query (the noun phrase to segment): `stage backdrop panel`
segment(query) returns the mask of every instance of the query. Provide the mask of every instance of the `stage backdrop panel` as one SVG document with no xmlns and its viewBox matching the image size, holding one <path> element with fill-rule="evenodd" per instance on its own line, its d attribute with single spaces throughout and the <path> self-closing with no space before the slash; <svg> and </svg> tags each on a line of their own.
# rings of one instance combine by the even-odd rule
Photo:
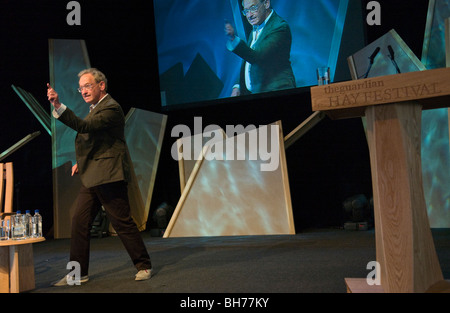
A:
<svg viewBox="0 0 450 313">
<path fill-rule="evenodd" d="M 421 144 L 423 185 L 430 224 L 431 228 L 448 228 L 450 225 L 449 204 L 450 186 L 450 177 L 448 138 L 448 121 L 436 117 L 441 115 L 442 109 L 428 110 L 422 112 L 422 137 Z M 386 34 L 353 55 L 349 57 L 349 62 L 350 70 L 354 79 L 363 78 L 367 71 L 370 65 L 369 58 L 379 46 L 380 52 L 375 56 L 374 61 L 369 73 L 368 78 L 374 78 L 380 76 L 391 75 L 397 73 L 396 67 L 390 57 L 391 53 L 387 48 L 391 46 L 394 53 L 394 57 L 399 69 L 402 73 L 417 71 L 422 71 L 427 69 L 421 61 L 416 57 L 412 51 L 395 31 L 396 30 L 392 30 Z"/>
<path fill-rule="evenodd" d="M 144 110 L 132 108 L 129 112 L 126 117 L 125 135 L 129 150 L 135 174 L 135 179 L 133 179 L 134 187 L 138 187 L 139 191 L 132 193 L 140 196 L 141 200 L 137 199 L 135 200 L 139 205 L 132 206 L 132 214 L 140 230 L 145 230 L 150 207 L 159 160 L 168 116 Z M 144 209 L 138 209 L 142 204 Z"/>
<path fill-rule="evenodd" d="M 439 228 L 450 228 L 450 152 L 449 137 L 450 109 L 444 108 L 435 110 L 423 111 L 422 120 L 422 148 L 424 191 L 426 196 L 429 216 L 432 227 Z M 450 0 L 430 0 L 423 48 L 421 60 L 427 69 L 442 68 L 448 66 L 450 59 L 446 57 L 446 45 L 450 44 L 450 37 L 447 30 L 447 37 L 446 34 L 446 22 L 450 16 Z"/>
<path fill-rule="evenodd" d="M 222 141 L 226 138 L 226 134 L 219 126 L 215 125 L 210 125 L 210 132 L 205 132 L 205 135 L 202 133 L 177 139 L 176 145 L 179 165 L 180 185 L 181 192 L 183 192 L 187 182 L 194 168 L 197 161 L 201 156 L 202 150 L 206 144 L 213 144 L 217 142 Z"/>
<path fill-rule="evenodd" d="M 31 93 L 17 86 L 11 85 L 12 88 L 25 104 L 34 115 L 41 124 L 48 134 L 51 136 L 51 118 L 47 108 L 49 107 L 47 106 L 45 110 Z"/>
<path fill-rule="evenodd" d="M 133 162 L 133 169 L 129 186 L 129 194 L 132 216 L 140 230 L 145 230 L 154 183 L 166 122 L 166 116 L 132 108 L 126 117 L 125 133 L 130 152 L 129 156 Z M 74 141 L 77 133 L 60 122 L 52 118 L 51 122 L 52 130 L 53 191 L 54 199 L 54 238 L 71 238 L 71 219 L 81 182 L 78 176 L 71 176 L 72 165 L 76 163 Z M 89 110 L 89 105 L 85 103 L 77 90 L 78 86 L 78 74 L 81 70 L 91 67 L 88 56 L 87 48 L 83 40 L 50 39 L 49 43 L 50 67 L 50 84 L 58 91 L 61 101 L 70 107 L 78 116 L 83 117 L 87 115 Z"/>
<path fill-rule="evenodd" d="M 71 230 L 71 217 L 73 214 L 76 198 L 81 182 L 78 176 L 71 176 L 71 166 L 76 163 L 74 141 L 77 133 L 60 122 L 53 118 L 51 119 L 52 141 L 52 159 L 53 181 L 54 213 L 54 238 L 70 238 Z M 49 46 L 50 83 L 58 93 L 61 100 L 73 110 L 77 116 L 86 116 L 89 111 L 89 107 L 83 100 L 77 90 L 78 86 L 78 74 L 81 70 L 91 67 L 85 42 L 80 40 L 49 39 Z"/>
<path fill-rule="evenodd" d="M 258 235 L 295 234 L 289 185 L 281 122 L 258 128 L 227 139 L 221 142 L 224 158 L 220 160 L 212 155 L 217 155 L 218 143 L 204 147 L 202 156 L 195 165 L 165 233 L 163 237 L 217 236 Z M 267 141 L 263 143 L 268 145 L 270 151 L 276 151 L 279 163 L 274 171 L 262 171 L 261 166 L 269 163 L 259 155 L 254 159 L 249 157 L 249 152 L 255 152 L 255 147 L 250 144 L 250 137 L 262 139 L 262 130 L 267 131 Z M 235 147 L 235 158 L 226 157 L 228 144 Z M 245 152 L 246 157 L 242 160 L 237 160 L 238 152 Z M 257 149 L 261 147 L 260 141 Z"/>
</svg>

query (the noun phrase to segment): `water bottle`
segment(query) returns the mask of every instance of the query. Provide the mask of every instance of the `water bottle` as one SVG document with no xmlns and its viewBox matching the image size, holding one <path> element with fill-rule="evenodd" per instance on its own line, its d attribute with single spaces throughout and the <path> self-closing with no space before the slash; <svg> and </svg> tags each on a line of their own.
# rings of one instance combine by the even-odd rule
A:
<svg viewBox="0 0 450 313">
<path fill-rule="evenodd" d="M 30 212 L 30 210 L 26 210 L 26 214 L 22 216 L 23 220 L 24 228 L 24 235 L 27 239 L 28 238 L 32 237 L 32 216 Z"/>
<path fill-rule="evenodd" d="M 13 217 L 12 234 L 12 239 L 17 240 L 24 239 L 24 227 L 23 222 L 22 215 L 20 210 L 19 209 Z"/>
<path fill-rule="evenodd" d="M 2 218 L 0 221 L 0 240 L 8 240 L 9 238 L 9 228 L 7 224 L 8 223 L 9 225 L 9 220 L 8 222 Z"/>
<path fill-rule="evenodd" d="M 36 238 L 42 237 L 42 217 L 39 213 L 39 210 L 35 210 L 35 213 L 33 217 L 32 218 L 32 235 L 35 239 Z"/>
</svg>

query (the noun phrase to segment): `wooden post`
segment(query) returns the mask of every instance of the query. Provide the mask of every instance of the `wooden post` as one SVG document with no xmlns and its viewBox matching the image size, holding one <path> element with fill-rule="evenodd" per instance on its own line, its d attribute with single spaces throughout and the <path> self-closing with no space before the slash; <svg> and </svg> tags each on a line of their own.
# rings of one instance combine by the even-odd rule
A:
<svg viewBox="0 0 450 313">
<path fill-rule="evenodd" d="M 10 259 L 9 263 L 10 269 L 10 293 L 16 293 L 23 292 L 31 290 L 35 288 L 35 278 L 34 267 L 33 252 L 33 248 L 31 243 L 27 244 L 21 245 L 9 245 L 9 255 Z"/>
<path fill-rule="evenodd" d="M 293 131 L 286 136 L 284 137 L 285 145 L 285 149 L 289 148 L 291 146 L 304 135 L 308 132 L 322 120 L 323 120 L 326 115 L 322 112 L 315 112 L 310 116 L 293 130 Z"/>
<path fill-rule="evenodd" d="M 13 166 L 12 162 L 11 162 L 4 164 L 5 172 L 5 191 L 4 204 L 4 208 L 3 212 L 6 213 L 11 213 L 13 210 L 13 195 L 14 183 Z"/>
<path fill-rule="evenodd" d="M 382 286 L 386 292 L 425 292 L 430 286 L 443 279 L 430 230 L 422 184 L 421 153 L 420 145 L 421 141 L 421 106 L 417 103 L 412 102 L 401 104 L 392 104 L 368 107 L 366 111 L 368 137 L 372 172 L 376 237 L 376 254 L 381 270 L 380 277 Z"/>
</svg>

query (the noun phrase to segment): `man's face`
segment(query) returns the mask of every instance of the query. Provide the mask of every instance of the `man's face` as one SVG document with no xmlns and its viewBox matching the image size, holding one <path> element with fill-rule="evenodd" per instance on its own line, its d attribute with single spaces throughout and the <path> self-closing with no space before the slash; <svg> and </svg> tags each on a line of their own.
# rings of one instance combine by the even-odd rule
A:
<svg viewBox="0 0 450 313">
<path fill-rule="evenodd" d="M 243 10 L 247 10 L 246 17 L 248 21 L 251 25 L 256 26 L 261 24 L 264 22 L 268 15 L 268 8 L 267 10 L 266 5 L 269 1 L 253 0 L 244 0 L 243 3 Z"/>
<path fill-rule="evenodd" d="M 99 83 L 96 82 L 94 76 L 89 73 L 81 76 L 79 80 L 79 86 L 81 90 L 81 94 L 86 103 L 91 104 L 95 104 L 99 102 L 102 97 L 106 94 L 105 89 L 105 84 L 103 81 Z"/>
</svg>

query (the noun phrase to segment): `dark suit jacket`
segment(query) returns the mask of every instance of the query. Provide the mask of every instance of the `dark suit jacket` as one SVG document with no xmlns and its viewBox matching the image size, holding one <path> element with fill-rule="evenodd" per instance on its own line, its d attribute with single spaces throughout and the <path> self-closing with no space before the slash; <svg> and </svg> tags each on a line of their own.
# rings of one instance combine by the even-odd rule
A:
<svg viewBox="0 0 450 313">
<path fill-rule="evenodd" d="M 241 70 L 240 78 L 241 94 L 245 94 L 249 92 L 245 86 L 245 62 L 251 63 L 250 75 L 252 86 L 252 93 L 264 92 L 292 88 L 296 87 L 295 80 L 290 61 L 290 54 L 292 37 L 289 25 L 279 16 L 274 11 L 260 35 L 260 36 L 253 49 L 249 47 L 253 39 L 251 35 L 248 43 L 241 41 L 236 47 L 233 52 L 244 60 Z"/>
<path fill-rule="evenodd" d="M 120 181 L 128 181 L 130 173 L 130 163 L 129 156 L 124 134 L 125 118 L 121 107 L 109 94 L 83 119 L 79 118 L 68 108 L 60 115 L 59 120 L 77 132 L 75 143 L 76 158 L 78 166 L 78 171 L 82 184 L 88 188 L 99 185 Z"/>
</svg>

